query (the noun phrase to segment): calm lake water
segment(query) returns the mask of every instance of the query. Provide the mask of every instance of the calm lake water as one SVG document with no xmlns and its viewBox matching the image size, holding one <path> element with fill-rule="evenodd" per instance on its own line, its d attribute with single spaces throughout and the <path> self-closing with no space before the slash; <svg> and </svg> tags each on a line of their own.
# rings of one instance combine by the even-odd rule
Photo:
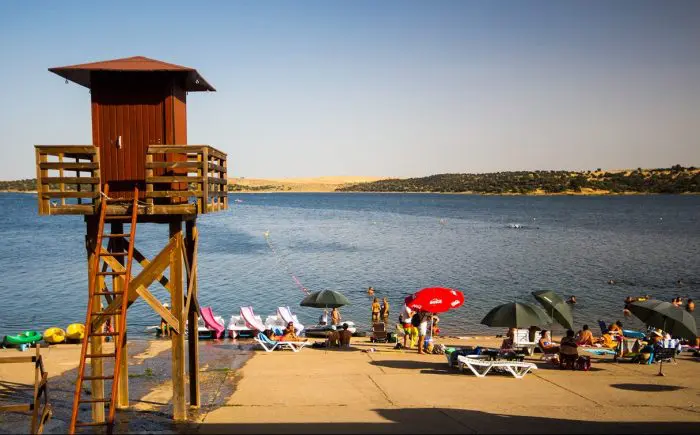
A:
<svg viewBox="0 0 700 435">
<path fill-rule="evenodd" d="M 404 297 L 426 286 L 445 286 L 463 290 L 467 299 L 463 307 L 440 316 L 444 334 L 503 333 L 479 324 L 491 307 L 511 300 L 535 302 L 529 292 L 549 288 L 565 296 L 576 294 L 575 319 L 577 326 L 587 322 L 597 332 L 597 318 L 609 321 L 622 318 L 623 299 L 628 295 L 650 294 L 666 301 L 676 296 L 700 298 L 700 196 L 558 197 L 514 197 L 424 194 L 232 194 L 229 211 L 203 216 L 197 221 L 200 230 L 199 265 L 200 303 L 227 319 L 248 304 L 264 318 L 282 305 L 289 305 L 306 325 L 316 322 L 320 310 L 298 307 L 304 295 L 291 276 L 295 275 L 309 290 L 334 289 L 346 295 L 353 304 L 340 310 L 344 318 L 365 326 L 370 322 L 370 302 L 365 289 L 373 285 L 377 296 L 389 298 L 394 322 Z M 0 197 L 0 335 L 85 321 L 87 284 L 83 218 L 79 216 L 38 217 L 36 195 L 3 193 Z M 168 226 L 148 224 L 138 226 L 137 247 L 150 258 L 166 243 Z M 160 320 L 140 299 L 129 311 L 130 333 L 137 334 Z M 151 291 L 165 301 L 165 290 L 153 284 Z M 623 320 L 628 327 L 642 326 L 634 319 Z M 267 230 L 276 255 L 263 235 Z"/>
</svg>

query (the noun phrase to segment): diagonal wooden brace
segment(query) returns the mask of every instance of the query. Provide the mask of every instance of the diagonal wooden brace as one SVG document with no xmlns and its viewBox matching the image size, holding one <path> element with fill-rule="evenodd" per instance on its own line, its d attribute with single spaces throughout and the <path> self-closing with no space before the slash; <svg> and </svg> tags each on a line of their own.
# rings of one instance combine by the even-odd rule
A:
<svg viewBox="0 0 700 435">
<path fill-rule="evenodd" d="M 166 246 L 136 277 L 131 280 L 127 295 L 129 306 L 140 296 L 170 325 L 177 334 L 181 334 L 181 326 L 172 313 L 163 307 L 161 303 L 146 289 L 150 284 L 158 278 L 169 265 L 171 251 L 177 246 L 177 238 L 171 238 Z M 108 312 L 115 311 L 121 306 L 123 295 L 117 295 L 104 311 Z M 92 323 L 92 330 L 97 330 L 106 320 L 106 316 L 97 316 Z M 124 267 L 114 260 L 114 271 L 123 271 Z M 106 259 L 115 259 L 112 257 L 103 257 Z"/>
</svg>

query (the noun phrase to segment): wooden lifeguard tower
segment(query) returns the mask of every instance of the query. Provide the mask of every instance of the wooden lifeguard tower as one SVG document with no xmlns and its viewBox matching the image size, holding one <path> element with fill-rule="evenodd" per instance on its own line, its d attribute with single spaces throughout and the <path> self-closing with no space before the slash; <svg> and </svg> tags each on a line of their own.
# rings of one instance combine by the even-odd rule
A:
<svg viewBox="0 0 700 435">
<path fill-rule="evenodd" d="M 226 154 L 206 145 L 187 145 L 186 96 L 188 92 L 215 90 L 196 70 L 143 57 L 133 57 L 48 69 L 53 73 L 90 89 L 93 145 L 35 145 L 39 215 L 83 215 L 86 223 L 86 245 L 88 261 L 88 291 L 85 338 L 83 342 L 70 428 L 71 434 L 79 427 L 106 426 L 107 432 L 112 432 L 116 408 L 126 408 L 129 402 L 126 324 L 127 309 L 139 296 L 170 325 L 172 345 L 173 412 L 176 421 L 187 417 L 185 385 L 186 360 L 185 329 L 188 335 L 189 404 L 199 407 L 198 352 L 197 248 L 198 240 L 196 221 L 198 215 L 225 210 L 228 206 Z M 169 239 L 159 254 L 149 260 L 136 249 L 137 226 L 144 223 L 169 225 Z M 164 286 L 171 295 L 171 308 L 167 309 L 147 288 L 156 281 Z M 80 404 L 91 404 L 92 417 L 79 416 Z M 104 373 L 104 361 L 111 358 L 114 362 L 114 373 Z M 134 259 L 143 267 L 135 277 L 131 273 Z M 104 343 L 106 335 L 113 337 L 114 352 Z M 84 381 L 91 384 L 89 397 L 83 390 Z"/>
</svg>

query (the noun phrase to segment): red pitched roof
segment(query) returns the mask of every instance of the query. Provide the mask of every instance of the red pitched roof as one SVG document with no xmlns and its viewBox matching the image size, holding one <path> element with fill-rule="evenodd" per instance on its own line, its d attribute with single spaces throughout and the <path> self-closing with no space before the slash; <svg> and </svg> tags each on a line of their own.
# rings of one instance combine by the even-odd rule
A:
<svg viewBox="0 0 700 435">
<path fill-rule="evenodd" d="M 96 62 L 60 67 L 49 68 L 50 71 L 66 79 L 86 87 L 91 88 L 90 77 L 92 71 L 122 71 L 159 72 L 163 71 L 176 72 L 181 72 L 187 75 L 186 86 L 186 91 L 216 91 L 195 69 L 165 62 L 141 56 L 132 57 Z"/>
</svg>

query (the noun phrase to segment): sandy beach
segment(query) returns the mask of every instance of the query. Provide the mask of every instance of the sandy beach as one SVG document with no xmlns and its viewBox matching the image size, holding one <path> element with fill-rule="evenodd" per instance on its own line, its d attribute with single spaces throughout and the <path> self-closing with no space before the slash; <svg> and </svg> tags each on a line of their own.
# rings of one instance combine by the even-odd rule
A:
<svg viewBox="0 0 700 435">
<path fill-rule="evenodd" d="M 200 342 L 202 393 L 202 408 L 190 411 L 190 422 L 175 425 L 170 418 L 170 344 L 167 340 L 135 341 L 130 344 L 130 409 L 118 413 L 118 432 L 190 433 L 600 433 L 695 433 L 700 420 L 697 402 L 700 386 L 696 378 L 698 360 L 687 352 L 679 356 L 676 364 L 664 364 L 665 377 L 657 377 L 658 365 L 641 365 L 614 361 L 609 357 L 595 357 L 591 371 L 565 371 L 539 360 L 539 354 L 527 358 L 539 368 L 521 380 L 508 375 L 492 374 L 482 379 L 449 367 L 443 355 L 418 355 L 415 350 L 395 350 L 392 344 L 374 344 L 363 338 L 354 338 L 351 350 L 307 348 L 298 353 L 287 351 L 264 352 L 250 340 L 204 340 Z M 79 345 L 57 345 L 43 350 L 55 412 L 44 433 L 61 433 L 67 431 Z M 25 396 L 17 392 L 21 384 L 29 385 L 33 380 L 31 365 L 1 364 L 0 369 L 0 396 L 3 404 L 13 403 Z M 0 414 L 0 433 L 13 433 L 30 425 L 27 414 Z M 501 338 L 489 337 L 439 338 L 440 344 L 498 346 Z M 0 350 L 0 358 L 19 355 L 16 349 Z"/>
</svg>

